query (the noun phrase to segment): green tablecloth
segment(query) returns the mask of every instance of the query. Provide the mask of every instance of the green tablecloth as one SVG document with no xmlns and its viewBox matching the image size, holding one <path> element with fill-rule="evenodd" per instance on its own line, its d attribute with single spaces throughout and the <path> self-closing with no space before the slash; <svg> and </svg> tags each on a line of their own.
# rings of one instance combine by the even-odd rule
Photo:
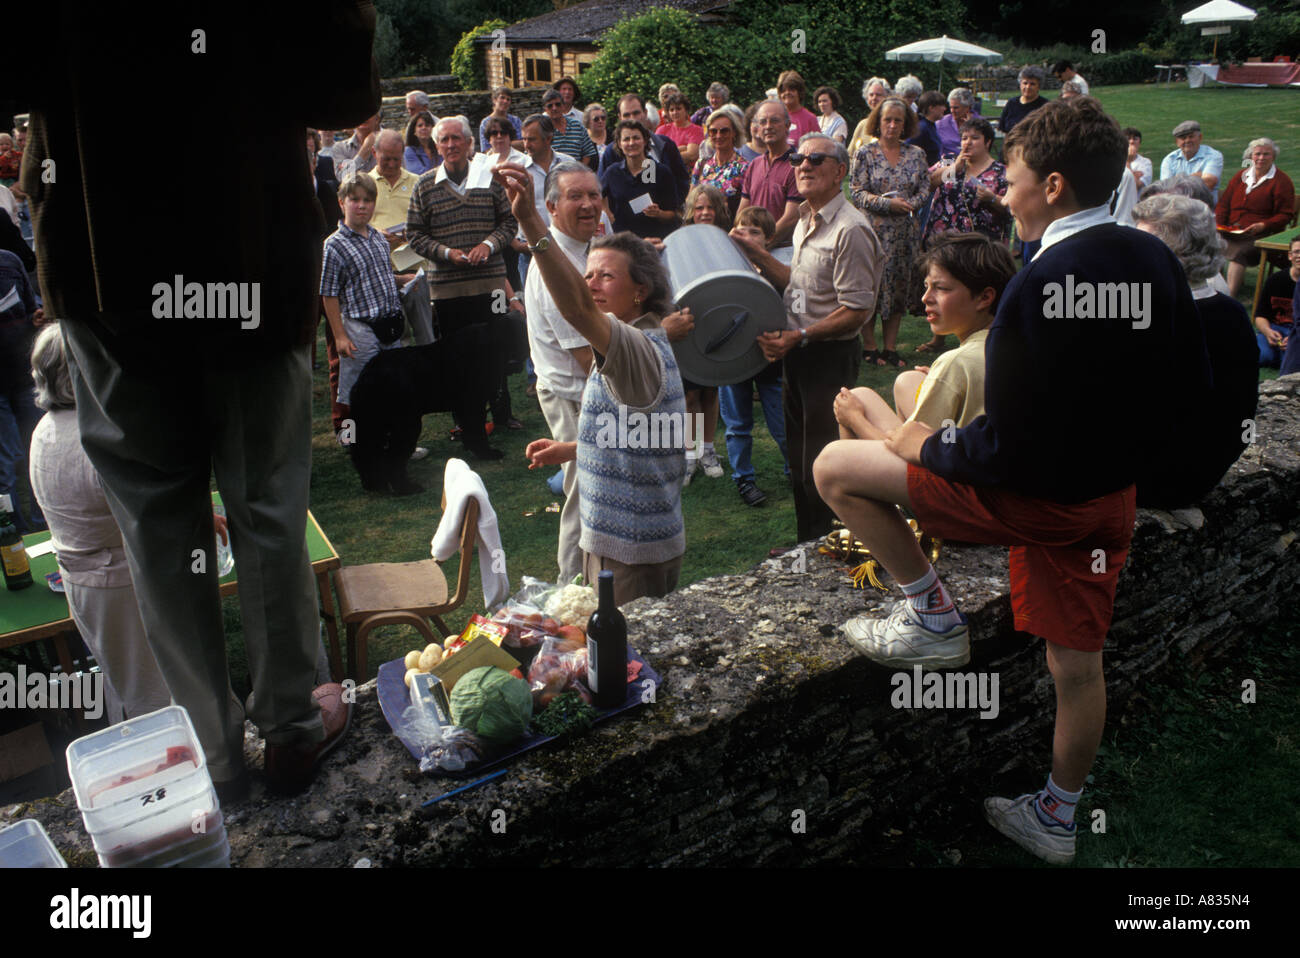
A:
<svg viewBox="0 0 1300 958">
<path fill-rule="evenodd" d="M 0 638 L 17 631 L 58 622 L 70 618 L 65 594 L 52 592 L 48 587 L 44 577 L 49 573 L 57 571 L 57 562 L 54 553 L 31 559 L 33 585 L 20 591 L 0 590 Z M 309 511 L 306 537 L 312 564 L 335 556 L 335 554 Z M 49 540 L 50 534 L 47 530 L 24 536 L 24 543 L 28 548 Z M 219 581 L 223 587 L 237 583 L 237 568 Z M 214 502 L 220 504 L 220 497 L 214 493 Z M 216 561 L 214 554 L 209 561 Z"/>
</svg>

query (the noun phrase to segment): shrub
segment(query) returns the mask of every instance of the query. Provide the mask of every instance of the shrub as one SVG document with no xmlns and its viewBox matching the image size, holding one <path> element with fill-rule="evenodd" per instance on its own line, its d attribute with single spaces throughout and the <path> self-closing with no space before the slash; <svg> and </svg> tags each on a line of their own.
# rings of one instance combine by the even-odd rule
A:
<svg viewBox="0 0 1300 958">
<path fill-rule="evenodd" d="M 466 91 L 486 89 L 485 59 L 483 52 L 474 42 L 476 38 L 506 27 L 506 21 L 499 19 L 492 19 L 482 23 L 463 34 L 453 49 L 450 65 L 451 71 L 457 78 L 462 90 Z"/>
</svg>

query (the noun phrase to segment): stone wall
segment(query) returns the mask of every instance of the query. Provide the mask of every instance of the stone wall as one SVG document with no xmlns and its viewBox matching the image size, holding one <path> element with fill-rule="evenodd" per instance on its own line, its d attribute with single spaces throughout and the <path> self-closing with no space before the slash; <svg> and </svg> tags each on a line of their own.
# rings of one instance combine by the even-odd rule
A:
<svg viewBox="0 0 1300 958">
<path fill-rule="evenodd" d="M 488 90 L 431 94 L 430 110 L 437 117 L 463 115 L 468 116 L 476 135 L 480 121 L 492 111 L 492 104 Z M 511 112 L 522 119 L 531 114 L 542 112 L 541 98 L 546 88 L 539 87 L 513 90 Z M 383 128 L 404 130 L 408 117 L 403 94 L 396 96 L 385 96 L 382 101 L 381 112 Z"/>
<path fill-rule="evenodd" d="M 518 865 L 804 865 L 866 862 L 911 823 L 950 809 L 975 807 L 982 795 L 1038 787 L 1048 764 L 1055 697 L 1039 645 L 1012 631 L 1005 553 L 988 547 L 946 547 L 939 568 L 973 628 L 972 670 L 999 675 L 1000 707 L 996 718 L 980 719 L 975 711 L 894 709 L 890 671 L 871 665 L 835 634 L 838 625 L 881 597 L 854 590 L 843 565 L 805 549 L 805 556 L 766 561 L 743 575 L 705 579 L 662 600 L 640 600 L 626 607 L 630 638 L 664 679 L 654 702 L 567 745 L 541 750 L 510 766 L 507 775 L 421 813 L 420 803 L 460 783 L 423 778 L 381 718 L 372 682 L 359 689 L 355 728 L 304 795 L 291 802 L 267 798 L 256 770 L 253 797 L 227 811 L 234 864 L 352 866 L 363 858 L 381 866 Z M 1141 511 L 1106 650 L 1110 723 L 1115 723 L 1141 683 L 1179 663 L 1197 665 L 1210 653 L 1225 653 L 1245 632 L 1295 612 L 1300 571 L 1300 375 L 1262 385 L 1257 440 L 1200 508 L 1175 514 Z M 70 791 L 53 800 L 5 810 L 0 820 L 37 816 L 72 863 L 95 862 Z M 248 763 L 260 767 L 257 741 L 249 734 Z M 807 831 L 791 830 L 802 811 Z"/>
<path fill-rule="evenodd" d="M 421 90 L 429 94 L 457 92 L 460 83 L 454 75 L 422 75 L 381 79 L 381 94 L 386 97 L 395 96 L 404 97 L 406 93 L 415 90 Z"/>
</svg>

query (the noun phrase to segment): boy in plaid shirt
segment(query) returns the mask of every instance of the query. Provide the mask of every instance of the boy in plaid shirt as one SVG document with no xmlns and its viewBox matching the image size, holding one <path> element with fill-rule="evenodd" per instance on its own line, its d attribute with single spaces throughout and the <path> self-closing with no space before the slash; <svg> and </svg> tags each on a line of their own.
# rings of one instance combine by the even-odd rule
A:
<svg viewBox="0 0 1300 958">
<path fill-rule="evenodd" d="M 396 336 L 386 342 L 380 337 L 386 333 L 380 320 L 402 314 L 399 294 L 390 262 L 389 245 L 381 232 L 368 226 L 374 212 L 377 195 L 375 180 L 363 174 L 353 174 L 341 184 L 338 196 L 344 219 L 338 229 L 325 240 L 320 289 L 325 311 L 340 359 L 338 402 L 345 407 L 350 405 L 350 391 L 366 364 L 381 350 L 400 347 L 401 324 L 396 326 Z"/>
</svg>

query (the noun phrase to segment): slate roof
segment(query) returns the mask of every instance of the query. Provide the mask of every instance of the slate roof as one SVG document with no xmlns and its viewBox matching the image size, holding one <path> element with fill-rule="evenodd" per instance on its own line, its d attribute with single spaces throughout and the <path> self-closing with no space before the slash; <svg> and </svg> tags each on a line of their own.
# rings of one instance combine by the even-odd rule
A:
<svg viewBox="0 0 1300 958">
<path fill-rule="evenodd" d="M 730 5 L 731 0 L 589 0 L 561 10 L 557 10 L 505 27 L 507 42 L 594 42 L 602 34 L 619 22 L 637 16 L 657 7 L 672 7 L 699 14 L 722 9 Z M 485 44 L 493 42 L 490 34 L 476 38 L 476 43 Z"/>
</svg>

